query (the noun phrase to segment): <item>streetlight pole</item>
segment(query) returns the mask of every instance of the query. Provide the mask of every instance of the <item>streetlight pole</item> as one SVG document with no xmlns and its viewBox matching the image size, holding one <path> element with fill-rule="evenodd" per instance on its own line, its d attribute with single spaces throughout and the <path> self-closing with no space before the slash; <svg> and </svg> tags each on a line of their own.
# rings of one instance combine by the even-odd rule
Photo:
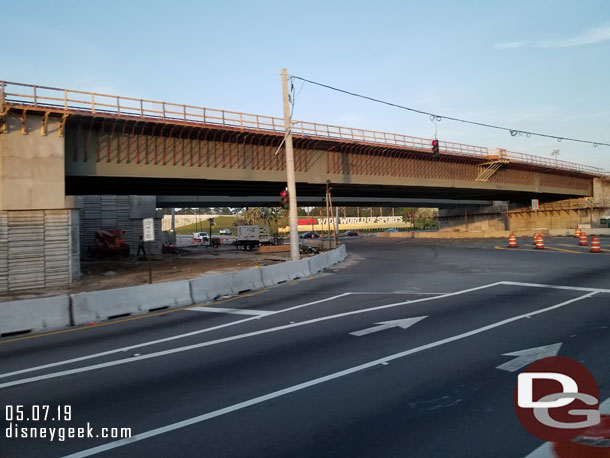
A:
<svg viewBox="0 0 610 458">
<path fill-rule="evenodd" d="M 297 203 L 294 164 L 294 154 L 291 130 L 292 125 L 288 86 L 287 70 L 283 68 L 282 73 L 283 105 L 284 111 L 285 137 L 286 163 L 287 183 L 289 198 L 289 215 L 290 237 L 290 249 L 292 261 L 298 261 L 300 257 L 299 252 L 298 226 L 297 215 Z"/>
</svg>

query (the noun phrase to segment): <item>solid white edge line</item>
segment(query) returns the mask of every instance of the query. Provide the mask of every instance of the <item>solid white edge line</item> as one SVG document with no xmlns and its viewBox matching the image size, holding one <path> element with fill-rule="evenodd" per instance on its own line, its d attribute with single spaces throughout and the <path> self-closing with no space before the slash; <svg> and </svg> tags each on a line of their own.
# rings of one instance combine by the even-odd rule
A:
<svg viewBox="0 0 610 458">
<path fill-rule="evenodd" d="M 515 286 L 532 287 L 554 289 L 562 290 L 579 291 L 583 291 L 603 293 L 610 293 L 610 289 L 594 288 L 582 287 L 562 286 L 558 285 L 542 284 L 521 282 L 507 281 L 503 281 L 502 284 L 509 286 Z"/>
<path fill-rule="evenodd" d="M 73 369 L 57 372 L 21 379 L 11 381 L 0 384 L 0 389 L 79 373 L 86 372 L 103 368 L 132 363 L 139 361 L 168 355 L 201 348 L 260 335 L 297 327 L 328 320 L 395 307 L 403 305 L 424 302 L 445 298 L 491 287 L 499 283 L 494 283 L 447 294 L 442 296 L 436 296 L 394 303 L 375 307 L 322 317 L 301 322 L 284 325 L 218 339 L 214 340 L 161 351 L 145 355 L 141 355 Z M 260 318 L 258 317 L 253 317 L 247 320 Z"/>
<path fill-rule="evenodd" d="M 179 429 L 214 418 L 255 405 L 298 391 L 358 372 L 366 369 L 426 350 L 469 337 L 521 319 L 544 313 L 587 298 L 597 294 L 597 292 L 591 292 L 582 296 L 542 309 L 533 312 L 520 315 L 460 334 L 411 349 L 397 353 L 353 367 L 286 388 L 201 415 L 135 435 L 127 439 L 123 439 L 65 456 L 62 458 L 84 458 L 98 453 L 116 448 Z"/>
<path fill-rule="evenodd" d="M 69 359 L 47 364 L 6 373 L 0 374 L 0 378 L 6 378 L 12 376 L 78 362 L 114 354 L 124 352 L 135 349 L 167 342 L 197 335 L 240 324 L 261 318 L 257 316 L 252 317 L 236 321 L 177 335 L 169 337 L 123 347 L 111 350 Z M 349 293 L 341 293 L 343 294 L 333 296 L 323 299 L 310 302 L 274 312 L 274 314 L 277 314 L 337 299 L 351 294 Z"/>
<path fill-rule="evenodd" d="M 70 364 L 97 358 L 149 346 L 189 337 L 200 334 L 240 324 L 261 318 L 257 316 L 252 317 L 225 324 L 160 339 L 106 351 L 37 366 L 1 374 L 0 379 L 18 375 Z M 595 289 L 561 286 L 506 281 L 496 282 L 482 287 L 496 286 L 502 284 L 506 285 L 523 286 L 569 290 L 580 290 L 604 292 L 610 292 L 610 290 Z M 274 314 L 282 313 L 328 301 L 334 300 L 348 295 L 357 294 L 376 294 L 367 292 L 347 292 L 342 294 L 277 311 Z M 407 293 L 410 294 L 426 294 L 443 296 L 456 293 Z"/>
<path fill-rule="evenodd" d="M 187 311 L 204 312 L 213 313 L 219 313 L 240 315 L 259 316 L 259 317 L 264 316 L 275 314 L 277 313 L 275 311 L 261 310 L 250 309 L 232 308 L 211 307 L 205 306 L 200 306 L 198 307 L 190 307 L 184 310 Z"/>
</svg>

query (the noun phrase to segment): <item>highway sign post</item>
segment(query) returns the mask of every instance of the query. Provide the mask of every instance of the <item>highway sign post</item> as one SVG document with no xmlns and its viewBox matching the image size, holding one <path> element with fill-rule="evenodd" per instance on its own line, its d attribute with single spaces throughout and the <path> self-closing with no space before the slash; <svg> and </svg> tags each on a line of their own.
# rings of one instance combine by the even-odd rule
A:
<svg viewBox="0 0 610 458">
<path fill-rule="evenodd" d="M 531 202 L 532 209 L 535 211 L 535 221 L 536 231 L 538 228 L 538 217 L 537 215 L 539 207 L 539 200 L 537 199 L 532 199 Z"/>
<path fill-rule="evenodd" d="M 150 242 L 155 240 L 154 231 L 154 218 L 144 218 L 143 221 L 143 242 Z M 150 249 L 147 255 L 149 266 L 149 284 L 152 284 L 152 263 L 150 255 Z"/>
</svg>

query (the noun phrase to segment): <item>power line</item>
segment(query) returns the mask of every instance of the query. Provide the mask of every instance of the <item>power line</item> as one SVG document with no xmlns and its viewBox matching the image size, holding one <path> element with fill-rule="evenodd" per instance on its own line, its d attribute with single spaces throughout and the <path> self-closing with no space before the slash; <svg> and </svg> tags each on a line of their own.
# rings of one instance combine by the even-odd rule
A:
<svg viewBox="0 0 610 458">
<path fill-rule="evenodd" d="M 489 128 L 506 131 L 513 136 L 517 136 L 526 135 L 527 137 L 534 136 L 556 139 L 559 143 L 563 140 L 589 144 L 595 147 L 600 146 L 610 146 L 610 143 L 601 142 L 578 139 L 567 137 L 562 137 L 535 132 L 515 129 L 479 122 L 462 119 L 453 117 L 440 115 L 390 102 L 364 95 L 342 89 L 314 81 L 294 75 L 290 75 L 291 78 L 322 87 L 338 92 L 401 109 L 424 115 L 429 116 L 432 121 L 439 121 L 443 119 Z"/>
</svg>

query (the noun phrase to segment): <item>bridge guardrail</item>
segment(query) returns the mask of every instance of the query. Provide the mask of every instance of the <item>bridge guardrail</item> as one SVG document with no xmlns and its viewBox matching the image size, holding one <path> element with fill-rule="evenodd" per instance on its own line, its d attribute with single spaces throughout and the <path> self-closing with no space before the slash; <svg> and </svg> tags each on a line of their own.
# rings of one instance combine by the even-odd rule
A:
<svg viewBox="0 0 610 458">
<path fill-rule="evenodd" d="M 27 105 L 44 109 L 54 109 L 66 112 L 84 112 L 88 114 L 98 114 L 192 123 L 269 132 L 283 134 L 285 130 L 283 118 L 274 117 L 195 106 L 76 90 L 64 89 L 4 81 L 0 81 L 0 103 Z M 397 146 L 427 151 L 431 149 L 431 140 L 399 134 L 293 120 L 292 133 L 296 136 L 334 140 L 354 141 L 379 146 Z M 608 174 L 603 169 L 591 166 L 515 152 L 502 152 L 507 159 L 526 164 L 599 175 Z M 490 155 L 489 148 L 452 142 L 440 141 L 441 153 L 485 158 Z"/>
</svg>

